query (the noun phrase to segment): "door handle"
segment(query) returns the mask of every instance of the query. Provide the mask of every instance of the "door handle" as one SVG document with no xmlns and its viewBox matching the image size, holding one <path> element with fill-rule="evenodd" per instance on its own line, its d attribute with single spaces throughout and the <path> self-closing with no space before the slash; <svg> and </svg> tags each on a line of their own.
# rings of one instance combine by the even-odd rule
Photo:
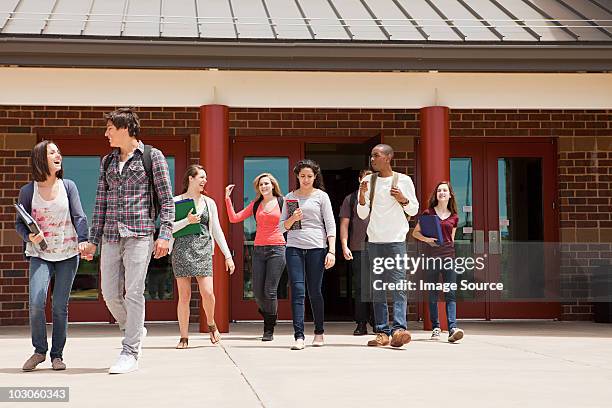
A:
<svg viewBox="0 0 612 408">
<path fill-rule="evenodd" d="M 473 248 L 474 250 L 474 254 L 484 254 L 485 248 L 484 239 L 485 233 L 484 235 L 484 230 L 474 230 L 474 244 Z"/>
<path fill-rule="evenodd" d="M 501 235 L 500 231 L 494 230 L 493 231 L 489 231 L 489 254 L 501 254 L 502 250 L 501 245 Z"/>
</svg>

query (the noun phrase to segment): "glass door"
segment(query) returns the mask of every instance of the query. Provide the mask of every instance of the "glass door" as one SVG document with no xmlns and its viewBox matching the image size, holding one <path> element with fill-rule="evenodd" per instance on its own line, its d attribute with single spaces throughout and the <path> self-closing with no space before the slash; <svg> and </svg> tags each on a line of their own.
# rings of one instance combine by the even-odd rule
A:
<svg viewBox="0 0 612 408">
<path fill-rule="evenodd" d="M 558 216 L 554 205 L 556 178 L 554 158 L 555 150 L 551 141 L 518 140 L 514 142 L 454 139 L 451 143 L 451 180 L 457 197 L 460 222 L 456 235 L 457 256 L 480 258 L 485 268 L 458 276 L 458 281 L 466 280 L 466 287 L 458 292 L 457 314 L 459 318 L 483 318 L 490 319 L 513 318 L 554 318 L 560 315 L 560 305 L 558 301 L 558 267 L 556 263 L 556 221 Z M 484 284 L 502 284 L 494 288 L 481 286 Z"/>
<path fill-rule="evenodd" d="M 450 165 L 451 181 L 456 197 L 459 221 L 455 237 L 456 256 L 466 259 L 473 258 L 481 258 L 485 268 L 466 270 L 457 277 L 457 281 L 465 280 L 469 283 L 483 282 L 487 280 L 488 261 L 484 243 L 484 176 L 483 172 L 484 156 L 483 145 L 479 143 L 467 142 L 460 145 L 453 145 Z M 484 318 L 487 313 L 486 293 L 472 289 L 457 291 L 457 316 L 461 318 Z"/>
<path fill-rule="evenodd" d="M 253 187 L 253 181 L 258 174 L 268 172 L 274 175 L 279 182 L 283 195 L 287 194 L 289 190 L 296 188 L 292 170 L 295 165 L 302 155 L 302 143 L 277 143 L 271 144 L 257 141 L 255 142 L 237 142 L 232 144 L 232 183 L 236 185 L 232 196 L 234 207 L 237 212 L 247 206 L 254 198 L 256 193 Z M 252 258 L 256 228 L 255 219 L 251 217 L 241 223 L 230 224 L 231 238 L 232 247 L 235 252 L 236 271 L 231 278 L 231 320 L 253 320 L 262 318 L 257 311 L 252 289 Z M 288 274 L 284 270 L 278 289 L 278 313 L 279 319 L 291 319 L 291 311 L 288 290 Z"/>
<path fill-rule="evenodd" d="M 549 143 L 488 143 L 487 148 L 487 189 L 489 193 L 487 216 L 487 231 L 489 262 L 489 281 L 503 284 L 504 291 L 489 291 L 490 318 L 555 318 L 560 315 L 559 290 L 559 270 L 557 262 L 557 252 L 556 221 L 558 216 L 555 201 L 556 167 L 554 162 L 555 146 Z"/>
</svg>

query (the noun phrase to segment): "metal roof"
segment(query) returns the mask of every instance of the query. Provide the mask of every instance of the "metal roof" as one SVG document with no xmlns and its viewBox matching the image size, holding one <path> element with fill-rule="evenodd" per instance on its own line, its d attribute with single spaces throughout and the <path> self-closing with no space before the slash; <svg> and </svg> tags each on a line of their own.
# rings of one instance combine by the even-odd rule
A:
<svg viewBox="0 0 612 408">
<path fill-rule="evenodd" d="M 545 72 L 612 71 L 612 0 L 0 0 L 0 65 L 173 68 L 352 70 L 423 70 Z"/>
<path fill-rule="evenodd" d="M 612 0 L 2 0 L 0 6 L 0 34 L 46 35 L 141 38 L 146 37 L 161 38 L 258 40 L 407 41 L 494 41 L 612 41 Z"/>
</svg>

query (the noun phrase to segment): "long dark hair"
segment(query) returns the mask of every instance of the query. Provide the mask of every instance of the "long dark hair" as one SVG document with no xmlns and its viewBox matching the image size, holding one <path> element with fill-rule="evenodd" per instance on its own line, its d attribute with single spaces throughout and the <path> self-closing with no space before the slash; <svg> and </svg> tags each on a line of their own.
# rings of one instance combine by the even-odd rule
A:
<svg viewBox="0 0 612 408">
<path fill-rule="evenodd" d="M 189 178 L 192 177 L 196 177 L 201 169 L 205 171 L 204 167 L 198 164 L 193 164 L 189 166 L 188 166 L 183 179 L 183 190 L 182 194 L 186 193 L 188 189 L 189 185 Z M 204 190 L 203 194 L 206 194 L 206 191 Z"/>
<path fill-rule="evenodd" d="M 299 161 L 296 165 L 293 170 L 296 180 L 296 189 L 300 189 L 299 175 L 300 171 L 305 168 L 310 168 L 313 172 L 315 176 L 315 179 L 313 183 L 313 187 L 321 190 L 325 190 L 324 185 L 323 179 L 321 171 L 319 164 L 312 160 L 308 159 L 304 159 Z"/>
<path fill-rule="evenodd" d="M 455 195 L 454 191 L 450 182 L 448 181 L 442 181 L 437 184 L 429 198 L 428 209 L 434 209 L 438 204 L 437 191 L 440 185 L 444 184 L 448 185 L 449 189 L 450 196 L 448 204 L 448 208 L 453 216 L 458 213 Z"/>
<path fill-rule="evenodd" d="M 44 140 L 36 144 L 31 153 L 31 167 L 33 179 L 38 182 L 45 182 L 51 174 L 48 163 L 47 150 L 50 144 L 57 146 L 53 141 Z M 61 169 L 55 173 L 57 178 L 63 178 L 63 164 Z M 58 152 L 60 152 L 58 146 Z"/>
</svg>

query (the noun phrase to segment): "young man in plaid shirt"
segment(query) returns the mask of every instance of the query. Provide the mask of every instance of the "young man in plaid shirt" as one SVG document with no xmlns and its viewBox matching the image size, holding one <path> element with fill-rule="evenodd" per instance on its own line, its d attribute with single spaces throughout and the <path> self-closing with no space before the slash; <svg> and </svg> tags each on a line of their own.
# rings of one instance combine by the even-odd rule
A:
<svg viewBox="0 0 612 408">
<path fill-rule="evenodd" d="M 146 336 L 144 291 L 146 275 L 152 252 L 155 258 L 167 256 L 174 218 L 173 197 L 168 166 L 164 156 L 158 149 L 151 148 L 150 153 L 153 181 L 149 179 L 144 163 L 145 146 L 138 138 L 140 128 L 137 114 L 129 109 L 120 109 L 106 115 L 107 125 L 105 134 L 114 150 L 102 159 L 89 243 L 86 258 L 91 259 L 98 245 L 102 244 L 100 257 L 102 293 L 107 306 L 125 334 L 122 343 L 122 351 L 116 362 L 108 371 L 112 374 L 120 374 L 137 370 L 142 348 L 142 340 Z M 159 238 L 154 242 L 155 223 L 154 194 L 156 194 L 160 207 L 160 227 Z"/>
</svg>

